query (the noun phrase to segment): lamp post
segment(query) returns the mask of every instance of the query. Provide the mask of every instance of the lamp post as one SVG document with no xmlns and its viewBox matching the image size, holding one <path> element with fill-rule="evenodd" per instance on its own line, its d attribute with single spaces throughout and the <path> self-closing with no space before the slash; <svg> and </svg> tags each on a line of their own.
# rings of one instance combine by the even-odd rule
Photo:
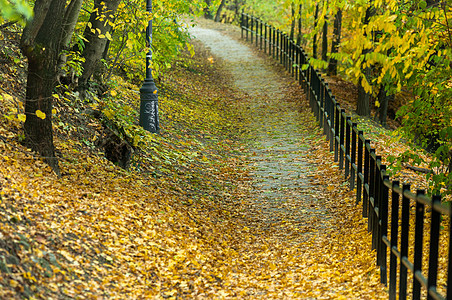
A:
<svg viewBox="0 0 452 300">
<path fill-rule="evenodd" d="M 151 47 L 152 43 L 152 18 L 148 23 L 146 31 L 146 41 L 148 49 L 148 53 L 146 55 L 146 76 L 143 85 L 140 90 L 140 118 L 139 123 L 144 129 L 149 131 L 156 134 L 159 130 L 158 103 L 158 98 L 157 89 L 153 78 L 152 77 L 152 70 L 150 66 L 152 58 L 152 51 Z M 146 11 L 152 14 L 152 0 L 147 0 Z"/>
</svg>

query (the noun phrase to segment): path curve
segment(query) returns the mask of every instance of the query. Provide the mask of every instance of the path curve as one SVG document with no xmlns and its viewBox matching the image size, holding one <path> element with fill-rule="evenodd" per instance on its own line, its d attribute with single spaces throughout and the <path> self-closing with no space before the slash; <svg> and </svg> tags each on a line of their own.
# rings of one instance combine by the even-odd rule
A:
<svg viewBox="0 0 452 300">
<path fill-rule="evenodd" d="M 311 195 L 312 186 L 307 178 L 311 168 L 304 160 L 307 149 L 305 138 L 308 133 L 302 123 L 298 105 L 288 93 L 287 80 L 282 80 L 280 73 L 261 56 L 254 52 L 246 45 L 216 30 L 195 27 L 190 29 L 190 33 L 210 50 L 212 54 L 224 61 L 227 69 L 231 74 L 236 88 L 246 93 L 249 97 L 247 109 L 252 117 L 248 125 L 250 130 L 250 161 L 253 171 L 252 175 L 254 192 L 254 200 L 248 214 L 250 219 L 254 218 L 255 222 L 265 230 L 266 234 L 270 231 L 275 236 L 285 240 L 288 226 L 295 228 L 295 240 L 305 239 L 324 227 L 328 218 L 328 213 L 321 203 Z"/>
</svg>

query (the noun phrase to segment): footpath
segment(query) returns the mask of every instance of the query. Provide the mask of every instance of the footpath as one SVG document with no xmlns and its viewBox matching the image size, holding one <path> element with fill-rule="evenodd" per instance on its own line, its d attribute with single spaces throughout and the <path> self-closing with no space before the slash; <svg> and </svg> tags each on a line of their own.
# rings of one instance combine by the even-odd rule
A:
<svg viewBox="0 0 452 300">
<path fill-rule="evenodd" d="M 248 130 L 248 157 L 252 172 L 252 195 L 245 213 L 249 223 L 244 225 L 253 227 L 253 232 L 265 245 L 256 248 L 269 247 L 266 253 L 249 253 L 251 266 L 259 265 L 258 260 L 265 256 L 265 261 L 270 260 L 270 270 L 245 270 L 247 279 L 255 283 L 245 289 L 247 296 L 289 299 L 374 299 L 387 297 L 384 286 L 378 283 L 379 277 L 369 242 L 370 238 L 359 215 L 359 208 L 353 205 L 353 194 L 349 192 L 342 174 L 332 162 L 331 156 L 305 100 L 305 96 L 294 80 L 273 60 L 257 50 L 240 38 L 240 29 L 231 25 L 217 24 L 202 20 L 200 25 L 189 29 L 192 36 L 205 45 L 215 58 L 223 62 L 234 83 L 232 88 L 244 93 L 244 107 L 248 112 L 249 120 L 245 120 Z"/>
<path fill-rule="evenodd" d="M 324 227 L 329 218 L 323 202 L 316 199 L 311 192 L 313 188 L 307 177 L 310 173 L 311 166 L 306 162 L 307 140 L 309 133 L 303 121 L 305 112 L 299 109 L 300 105 L 299 101 L 293 100 L 296 96 L 303 97 L 298 90 L 296 95 L 291 95 L 286 87 L 287 83 L 264 59 L 254 54 L 250 48 L 216 30 L 196 27 L 191 30 L 194 36 L 208 47 L 213 55 L 224 61 L 227 69 L 231 73 L 235 88 L 245 93 L 247 103 L 244 107 L 248 110 L 247 115 L 251 116 L 248 126 L 250 133 L 249 140 L 250 144 L 249 153 L 250 164 L 253 170 L 252 176 L 255 198 L 250 211 L 266 230 L 273 231 L 273 234 L 282 234 L 276 230 L 281 228 L 285 235 L 288 224 L 297 228 L 297 238 L 303 237 L 301 233 L 310 234 Z"/>
</svg>

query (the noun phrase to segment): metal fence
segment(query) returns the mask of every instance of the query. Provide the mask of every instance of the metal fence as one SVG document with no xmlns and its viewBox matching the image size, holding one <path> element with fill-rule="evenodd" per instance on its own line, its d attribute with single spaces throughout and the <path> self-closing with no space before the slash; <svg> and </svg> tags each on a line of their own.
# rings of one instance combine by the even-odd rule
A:
<svg viewBox="0 0 452 300">
<path fill-rule="evenodd" d="M 381 158 L 371 146 L 371 142 L 345 112 L 335 98 L 321 74 L 310 65 L 306 52 L 283 32 L 253 16 L 242 13 L 240 26 L 242 37 L 280 62 L 291 75 L 295 77 L 305 91 L 312 110 L 329 143 L 330 151 L 334 151 L 334 159 L 339 165 L 349 183 L 350 189 L 356 189 L 356 204 L 362 202 L 362 215 L 368 219 L 368 229 L 372 234 L 372 248 L 376 250 L 376 261 L 380 269 L 381 282 L 388 285 L 388 264 L 389 266 L 389 299 L 406 299 L 410 291 L 414 300 L 423 297 L 430 299 L 452 299 L 452 289 L 447 288 L 452 284 L 452 250 L 450 246 L 452 222 L 450 205 L 441 202 L 441 196 L 427 197 L 424 190 L 410 191 L 410 185 L 390 180 Z M 446 282 L 438 285 L 438 270 L 447 275 Z M 446 247 L 447 257 L 439 257 L 440 247 Z"/>
</svg>

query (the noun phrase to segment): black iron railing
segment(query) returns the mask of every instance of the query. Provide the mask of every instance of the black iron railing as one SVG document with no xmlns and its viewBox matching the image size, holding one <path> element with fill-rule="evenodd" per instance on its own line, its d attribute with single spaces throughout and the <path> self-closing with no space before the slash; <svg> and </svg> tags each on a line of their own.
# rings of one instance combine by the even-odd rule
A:
<svg viewBox="0 0 452 300">
<path fill-rule="evenodd" d="M 410 191 L 410 185 L 406 184 L 400 185 L 399 181 L 391 181 L 381 158 L 371 146 L 371 142 L 345 112 L 335 98 L 321 74 L 310 65 L 306 52 L 283 32 L 244 12 L 241 16 L 241 31 L 242 37 L 280 62 L 291 75 L 295 77 L 305 91 L 312 110 L 329 143 L 330 151 L 334 151 L 334 159 L 339 165 L 349 183 L 351 189 L 356 189 L 356 204 L 362 202 L 362 216 L 368 218 L 368 229 L 372 234 L 372 247 L 377 252 L 377 264 L 380 268 L 381 283 L 388 284 L 388 251 L 389 253 L 389 299 L 407 299 L 408 287 L 411 287 L 412 299 L 420 299 L 422 294 L 429 299 L 452 299 L 452 289 L 447 288 L 452 285 L 452 249 L 450 245 L 452 229 L 451 206 L 441 203 L 441 196 L 427 197 L 424 190 L 418 190 L 414 193 Z M 447 295 L 440 294 L 437 284 L 439 266 L 447 269 L 447 282 L 441 288 Z M 447 247 L 449 253 L 445 263 L 438 264 L 440 247 Z M 448 230 L 448 242 L 440 244 L 440 230 Z M 414 241 L 410 241 L 410 229 L 414 218 Z M 424 237 L 427 233 L 429 236 L 428 249 L 424 249 Z M 424 229 L 425 223 L 430 225 L 429 233 Z M 412 278 L 412 285 L 408 284 L 408 277 Z M 426 264 L 429 270 L 421 270 Z"/>
</svg>

